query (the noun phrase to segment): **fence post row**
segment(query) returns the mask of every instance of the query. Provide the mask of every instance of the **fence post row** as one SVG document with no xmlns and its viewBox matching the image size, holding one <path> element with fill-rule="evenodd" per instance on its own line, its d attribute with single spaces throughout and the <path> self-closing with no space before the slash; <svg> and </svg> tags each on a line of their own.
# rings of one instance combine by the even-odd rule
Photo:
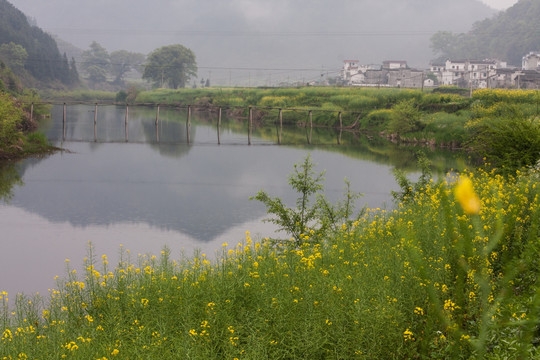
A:
<svg viewBox="0 0 540 360">
<path fill-rule="evenodd" d="M 252 145 L 253 124 L 254 110 L 257 107 L 249 106 L 248 125 L 248 145 Z M 192 105 L 187 105 L 187 120 L 186 122 L 187 138 L 188 145 L 191 143 L 191 127 Z M 217 134 L 217 139 L 218 145 L 221 145 L 222 106 L 218 106 Z M 278 144 L 282 145 L 283 115 L 283 108 L 278 108 L 279 129 L 278 132 Z M 129 141 L 129 104 L 126 102 L 125 119 L 125 141 Z M 307 133 L 308 137 L 308 142 L 310 145 L 312 140 L 313 118 L 313 110 L 308 110 L 308 119 L 310 131 Z M 156 104 L 156 111 L 155 126 L 156 128 L 156 139 L 159 143 L 160 104 Z M 66 137 L 67 117 L 67 103 L 63 102 L 63 117 L 62 121 L 63 125 L 63 141 Z M 99 103 L 94 103 L 94 141 L 97 141 L 97 116 Z M 341 137 L 343 129 L 342 111 L 338 111 L 339 131 L 338 144 L 341 144 Z M 33 119 L 34 104 L 32 101 L 30 109 L 30 118 Z M 305 124 L 305 128 L 307 128 L 308 124 Z"/>
</svg>

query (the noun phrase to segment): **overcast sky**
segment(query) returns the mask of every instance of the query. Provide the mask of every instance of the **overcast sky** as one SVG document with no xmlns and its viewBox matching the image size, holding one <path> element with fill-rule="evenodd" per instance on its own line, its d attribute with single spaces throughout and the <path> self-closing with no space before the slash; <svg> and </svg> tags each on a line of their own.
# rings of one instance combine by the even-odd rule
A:
<svg viewBox="0 0 540 360">
<path fill-rule="evenodd" d="M 314 80 L 322 76 L 335 76 L 345 59 L 356 59 L 365 64 L 379 64 L 386 60 L 405 60 L 413 67 L 427 67 L 432 57 L 429 38 L 438 30 L 467 32 L 474 22 L 492 16 L 496 7 L 499 11 L 511 5 L 517 0 L 378 0 L 153 0 L 8 0 L 16 7 L 37 21 L 38 26 L 85 50 L 94 39 L 110 52 L 121 49 L 147 54 L 160 46 L 179 43 L 193 50 L 199 66 L 199 79 L 210 77 L 213 84 L 236 85 L 267 85 L 294 80 Z"/>
<path fill-rule="evenodd" d="M 518 1 L 516 0 L 482 0 L 485 4 L 498 10 L 504 10 L 509 7 L 513 5 Z"/>
</svg>

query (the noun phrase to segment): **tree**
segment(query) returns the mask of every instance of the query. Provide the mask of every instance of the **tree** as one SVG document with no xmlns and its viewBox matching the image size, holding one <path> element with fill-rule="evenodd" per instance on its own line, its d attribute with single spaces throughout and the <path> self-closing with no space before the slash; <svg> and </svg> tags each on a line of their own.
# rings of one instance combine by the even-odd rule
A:
<svg viewBox="0 0 540 360">
<path fill-rule="evenodd" d="M 89 80 L 94 83 L 104 82 L 107 78 L 107 74 L 110 67 L 110 56 L 105 48 L 95 41 L 93 41 L 90 46 L 90 49 L 83 52 L 82 55 L 82 62 L 81 66 L 83 70 L 87 73 Z"/>
<path fill-rule="evenodd" d="M 185 87 L 192 77 L 196 77 L 197 67 L 194 53 L 189 49 L 181 45 L 177 44 L 162 47 L 155 50 L 148 56 L 148 60 L 143 73 L 143 79 L 153 81 L 154 85 L 163 87 L 165 83 L 174 89 Z"/>
<path fill-rule="evenodd" d="M 70 70 L 69 68 L 70 74 L 70 84 L 78 84 L 80 80 L 79 78 L 79 74 L 76 66 L 76 62 L 73 56 L 71 59 L 70 66 Z"/>
<path fill-rule="evenodd" d="M 28 54 L 24 47 L 20 45 L 11 42 L 9 43 L 0 45 L 0 59 L 9 67 L 15 72 L 20 74 L 24 69 L 25 64 Z"/>
<path fill-rule="evenodd" d="M 139 65 L 143 63 L 145 59 L 145 55 L 144 54 L 129 52 L 125 50 L 118 50 L 120 51 L 115 51 L 110 54 L 111 69 L 110 71 L 112 76 L 115 78 L 114 83 L 121 84 L 126 73 L 132 70 L 137 70 Z"/>
</svg>

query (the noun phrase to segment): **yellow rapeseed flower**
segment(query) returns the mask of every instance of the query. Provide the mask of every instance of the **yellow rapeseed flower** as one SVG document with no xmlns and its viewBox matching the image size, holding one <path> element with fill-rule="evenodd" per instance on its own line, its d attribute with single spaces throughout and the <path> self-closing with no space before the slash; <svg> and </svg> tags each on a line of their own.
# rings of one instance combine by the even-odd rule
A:
<svg viewBox="0 0 540 360">
<path fill-rule="evenodd" d="M 467 176 L 462 176 L 459 181 L 457 186 L 454 189 L 454 193 L 456 198 L 460 204 L 466 214 L 478 214 L 480 210 L 480 200 L 474 190 L 472 182 Z"/>
<path fill-rule="evenodd" d="M 403 332 L 404 341 L 413 341 L 415 340 L 413 332 L 408 328 Z"/>
</svg>

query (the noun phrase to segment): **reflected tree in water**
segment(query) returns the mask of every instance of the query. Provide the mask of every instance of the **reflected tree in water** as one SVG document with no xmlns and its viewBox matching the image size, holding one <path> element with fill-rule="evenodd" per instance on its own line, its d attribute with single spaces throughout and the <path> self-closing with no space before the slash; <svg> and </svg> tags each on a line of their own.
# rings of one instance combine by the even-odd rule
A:
<svg viewBox="0 0 540 360">
<path fill-rule="evenodd" d="M 23 185 L 23 182 L 14 164 L 10 163 L 0 163 L 0 201 L 9 202 L 13 195 L 12 190 L 15 185 Z"/>
</svg>

